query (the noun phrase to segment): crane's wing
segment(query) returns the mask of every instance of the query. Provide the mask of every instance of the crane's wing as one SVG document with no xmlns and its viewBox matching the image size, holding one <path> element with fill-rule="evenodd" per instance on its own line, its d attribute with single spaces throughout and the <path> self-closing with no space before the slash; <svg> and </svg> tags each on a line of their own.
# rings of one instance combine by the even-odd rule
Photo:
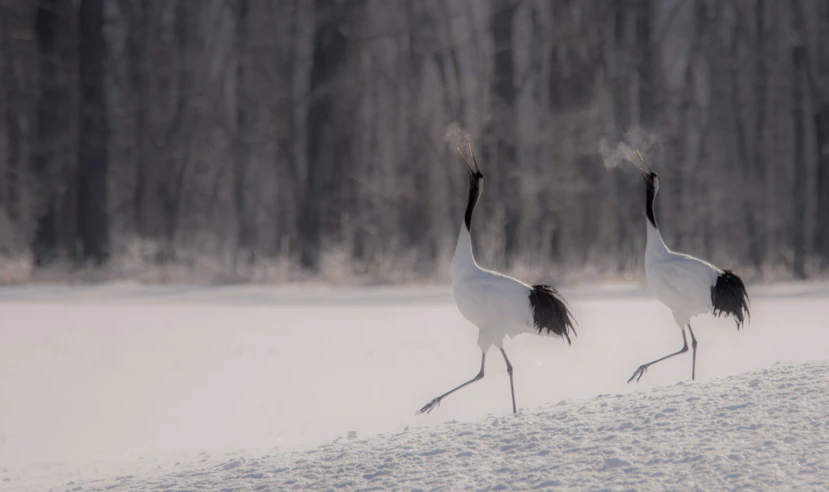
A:
<svg viewBox="0 0 829 492">
<path fill-rule="evenodd" d="M 650 268 L 657 297 L 673 309 L 682 308 L 688 316 L 708 312 L 712 308 L 711 289 L 720 271 L 711 264 L 686 255 L 675 254 L 668 258 L 654 261 Z"/>
<path fill-rule="evenodd" d="M 506 328 L 510 326 L 532 326 L 532 315 L 529 298 L 531 287 L 513 278 L 494 272 L 486 271 L 479 282 L 481 310 L 487 312 L 492 323 L 502 325 Z"/>
</svg>

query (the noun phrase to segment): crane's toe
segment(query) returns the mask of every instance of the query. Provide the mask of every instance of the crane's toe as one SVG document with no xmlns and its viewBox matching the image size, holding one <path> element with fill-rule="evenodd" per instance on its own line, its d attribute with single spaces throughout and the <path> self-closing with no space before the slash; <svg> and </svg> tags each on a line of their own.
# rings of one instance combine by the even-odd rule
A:
<svg viewBox="0 0 829 492">
<path fill-rule="evenodd" d="M 644 364 L 646 365 L 641 365 L 633 374 L 629 379 L 627 382 L 629 383 L 635 379 L 637 383 L 646 372 L 648 368 L 648 365 Z"/>
<path fill-rule="evenodd" d="M 440 405 L 441 398 L 437 397 L 425 405 L 419 410 L 415 414 L 420 414 L 424 413 L 428 414 L 435 408 Z"/>
</svg>

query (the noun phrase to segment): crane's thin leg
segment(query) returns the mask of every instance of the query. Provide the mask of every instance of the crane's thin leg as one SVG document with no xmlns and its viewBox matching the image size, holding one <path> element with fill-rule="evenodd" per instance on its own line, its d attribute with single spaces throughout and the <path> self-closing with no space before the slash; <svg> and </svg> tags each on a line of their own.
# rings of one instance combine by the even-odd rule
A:
<svg viewBox="0 0 829 492">
<path fill-rule="evenodd" d="M 511 391 L 513 411 L 513 413 L 517 413 L 516 408 L 515 397 L 514 393 L 513 372 L 513 368 L 503 348 L 499 348 L 502 354 L 506 363 L 507 371 L 509 375 Z"/>
<path fill-rule="evenodd" d="M 692 351 L 692 380 L 695 380 L 695 370 L 696 358 L 697 346 L 698 344 L 691 327 L 689 322 L 687 326 L 692 342 L 691 341 Z"/>
<path fill-rule="evenodd" d="M 682 332 L 684 344 L 682 349 L 676 352 L 640 366 L 629 379 L 628 382 L 629 383 L 635 378 L 637 382 L 638 382 L 647 370 L 649 366 L 657 363 L 680 354 L 687 352 L 688 348 L 687 337 L 686 338 L 684 327 L 682 327 Z"/>
<path fill-rule="evenodd" d="M 472 379 L 441 395 L 435 398 L 415 413 L 417 414 L 426 413 L 430 413 L 434 408 L 438 406 L 443 398 L 466 386 L 483 378 L 484 374 L 486 352 L 482 352 L 481 367 L 479 373 Z"/>
</svg>

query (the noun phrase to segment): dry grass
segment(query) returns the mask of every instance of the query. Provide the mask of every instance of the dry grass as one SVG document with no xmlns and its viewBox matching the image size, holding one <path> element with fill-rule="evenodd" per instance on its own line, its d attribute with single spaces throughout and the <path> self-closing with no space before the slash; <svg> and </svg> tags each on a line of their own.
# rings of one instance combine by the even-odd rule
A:
<svg viewBox="0 0 829 492">
<path fill-rule="evenodd" d="M 363 262 L 353 260 L 351 252 L 342 247 L 330 248 L 321 255 L 319 272 L 311 272 L 300 267 L 298 260 L 287 256 L 269 257 L 253 254 L 234 254 L 213 250 L 178 248 L 174 260 L 159 261 L 161 246 L 150 241 L 134 240 L 119 247 L 106 265 L 78 267 L 67 261 L 47 267 L 35 268 L 31 254 L 0 255 L 0 285 L 19 285 L 33 283 L 57 283 L 80 284 L 131 281 L 147 284 L 174 285 L 203 285 L 248 284 L 277 285 L 304 283 L 317 283 L 329 285 L 368 285 L 447 284 L 452 281 L 448 271 L 452 252 L 443 252 L 436 261 L 425 261 L 419 251 L 393 247 L 375 253 Z M 619 272 L 613 258 L 594 260 L 589 265 L 546 264 L 537 258 L 521 257 L 513 260 L 507 270 L 487 260 L 487 248 L 483 245 L 479 261 L 483 267 L 498 270 L 531 284 L 544 283 L 561 286 L 612 281 L 644 282 L 642 267 Z M 743 267 L 738 268 L 743 278 L 752 283 L 763 283 L 794 280 L 788 267 L 770 265 L 760 271 Z M 829 276 L 814 264 L 809 279 L 823 279 Z"/>
</svg>

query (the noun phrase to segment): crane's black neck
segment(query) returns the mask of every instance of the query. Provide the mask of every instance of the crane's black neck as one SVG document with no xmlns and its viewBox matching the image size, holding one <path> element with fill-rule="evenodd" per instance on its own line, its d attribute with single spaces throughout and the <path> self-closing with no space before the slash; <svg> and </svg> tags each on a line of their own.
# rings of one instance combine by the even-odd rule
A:
<svg viewBox="0 0 829 492">
<path fill-rule="evenodd" d="M 470 187 L 467 207 L 465 213 L 465 225 L 467 230 L 471 232 L 471 224 L 472 216 L 481 192 L 481 188 L 478 176 L 472 175 L 469 178 Z"/>
<path fill-rule="evenodd" d="M 651 180 L 646 180 L 646 214 L 647 218 L 654 228 L 659 229 L 656 222 L 653 208 L 656 191 L 653 178 L 649 179 Z"/>
</svg>

